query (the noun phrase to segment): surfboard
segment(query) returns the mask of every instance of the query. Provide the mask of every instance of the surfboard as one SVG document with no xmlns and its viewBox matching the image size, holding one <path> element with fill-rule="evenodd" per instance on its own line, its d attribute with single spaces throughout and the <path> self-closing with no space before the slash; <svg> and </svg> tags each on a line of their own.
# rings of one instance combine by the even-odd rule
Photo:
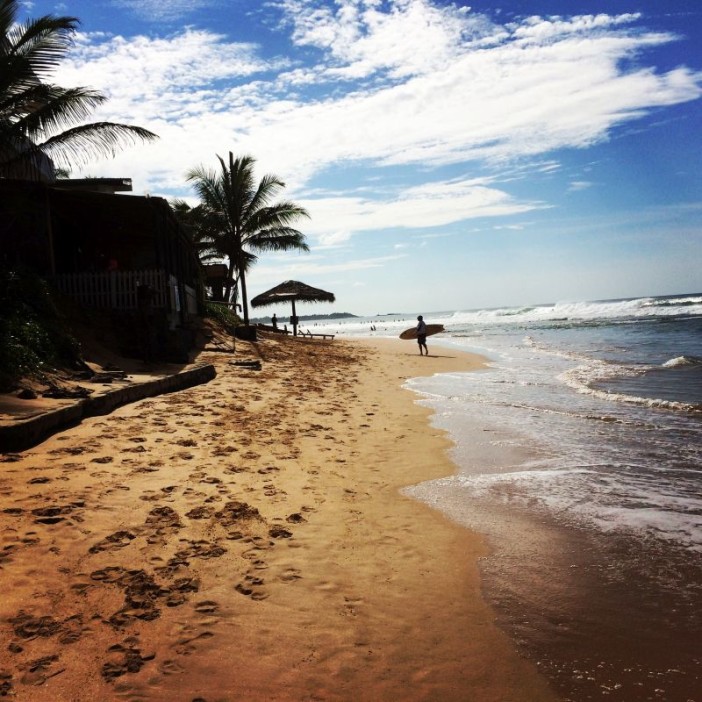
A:
<svg viewBox="0 0 702 702">
<path fill-rule="evenodd" d="M 426 335 L 430 336 L 444 331 L 444 326 L 440 324 L 426 324 Z M 407 329 L 400 334 L 400 339 L 407 340 L 416 340 L 417 336 L 416 327 L 411 328 Z"/>
</svg>

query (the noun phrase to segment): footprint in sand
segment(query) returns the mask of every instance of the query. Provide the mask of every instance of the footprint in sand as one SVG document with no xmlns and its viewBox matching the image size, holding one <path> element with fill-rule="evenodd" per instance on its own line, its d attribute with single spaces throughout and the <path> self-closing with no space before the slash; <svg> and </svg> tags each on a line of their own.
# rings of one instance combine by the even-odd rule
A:
<svg viewBox="0 0 702 702">
<path fill-rule="evenodd" d="M 4 670 L 0 670 L 0 697 L 8 697 L 13 695 L 12 687 L 12 674 Z"/>
<path fill-rule="evenodd" d="M 6 508 L 2 510 L 2 513 L 7 514 L 13 516 L 20 516 L 23 514 L 24 510 L 22 508 L 18 508 L 14 507 L 16 508 Z"/>
<path fill-rule="evenodd" d="M 197 649 L 194 643 L 214 637 L 214 633 L 209 631 L 205 631 L 193 636 L 184 636 L 177 641 L 174 647 L 177 654 L 182 655 L 189 655 Z"/>
<path fill-rule="evenodd" d="M 70 587 L 72 591 L 79 595 L 86 595 L 89 590 L 96 586 L 92 585 L 94 584 L 83 582 L 78 582 L 71 585 Z"/>
<path fill-rule="evenodd" d="M 246 468 L 236 466 L 232 466 L 224 469 L 223 472 L 227 474 L 236 474 L 244 472 L 248 471 L 247 470 Z"/>
<path fill-rule="evenodd" d="M 261 536 L 250 536 L 245 539 L 245 543 L 251 543 L 251 548 L 242 555 L 247 558 L 255 557 L 256 551 L 269 549 L 275 546 L 275 543 L 269 539 Z"/>
<path fill-rule="evenodd" d="M 143 667 L 145 663 L 155 658 L 155 653 L 150 653 L 146 655 L 142 655 L 140 649 L 136 647 L 133 643 L 129 642 L 127 645 L 117 644 L 110 647 L 107 652 L 113 659 L 103 664 L 101 673 L 103 678 L 109 682 L 128 673 L 136 673 Z"/>
<path fill-rule="evenodd" d="M 164 675 L 174 675 L 183 673 L 185 670 L 185 668 L 175 661 L 170 659 L 162 661 L 158 666 L 158 671 Z"/>
<path fill-rule="evenodd" d="M 152 493 L 150 494 L 143 494 L 139 496 L 139 499 L 143 501 L 157 501 L 161 499 L 163 495 L 156 493 Z"/>
<path fill-rule="evenodd" d="M 279 577 L 280 580 L 284 582 L 293 582 L 297 580 L 302 578 L 301 572 L 299 569 L 290 567 L 284 570 Z"/>
<path fill-rule="evenodd" d="M 134 469 L 133 473 L 143 473 L 158 472 L 160 468 L 149 465 L 150 466 L 142 466 Z M 127 461 L 123 461 L 124 464 Z"/>
<path fill-rule="evenodd" d="M 125 530 L 120 530 L 106 537 L 101 541 L 89 548 L 89 553 L 97 553 L 103 551 L 121 549 L 128 545 L 137 535 Z"/>
<path fill-rule="evenodd" d="M 226 549 L 215 543 L 212 543 L 205 540 L 199 540 L 195 541 L 189 541 L 190 545 L 185 549 L 181 550 L 175 553 L 176 558 L 183 559 L 194 558 L 207 559 L 220 557 L 226 553 Z"/>
<path fill-rule="evenodd" d="M 201 506 L 190 510 L 192 511 L 187 512 L 185 516 L 191 519 L 197 520 L 204 519 L 209 519 L 214 513 L 214 509 L 210 507 Z"/>
<path fill-rule="evenodd" d="M 169 588 L 163 588 L 162 593 L 165 597 L 165 604 L 169 607 L 176 607 L 181 605 L 188 601 L 187 594 L 199 591 L 200 585 L 199 579 L 192 577 L 184 577 L 175 580 Z M 164 569 L 156 569 L 160 571 Z"/>
<path fill-rule="evenodd" d="M 30 640 L 38 638 L 48 638 L 55 635 L 60 631 L 62 624 L 61 622 L 48 615 L 36 617 L 21 610 L 14 618 L 10 618 L 9 621 L 13 628 L 14 634 L 19 638 L 25 640 Z"/>
<path fill-rule="evenodd" d="M 89 631 L 89 629 L 83 626 L 83 620 L 81 615 L 74 615 L 63 621 L 58 639 L 59 643 L 66 645 L 74 643 L 80 639 L 85 631 Z"/>
<path fill-rule="evenodd" d="M 208 484 L 217 485 L 221 483 L 222 483 L 221 479 L 211 476 L 206 476 L 200 480 L 201 483 Z"/>
<path fill-rule="evenodd" d="M 270 483 L 263 486 L 263 492 L 264 496 L 269 497 L 275 497 L 277 494 L 282 496 L 287 495 L 287 492 L 283 490 L 280 490 Z"/>
<path fill-rule="evenodd" d="M 262 600 L 267 598 L 268 594 L 262 589 L 260 587 L 264 582 L 262 578 L 251 575 L 246 575 L 243 582 L 237 584 L 234 589 L 241 594 L 250 598 L 253 600 Z"/>
<path fill-rule="evenodd" d="M 239 524 L 243 521 L 263 521 L 258 509 L 252 506 L 247 503 L 234 500 L 225 503 L 220 511 L 215 513 L 215 517 L 223 527 L 230 527 Z"/>
<path fill-rule="evenodd" d="M 274 526 L 269 530 L 269 534 L 271 538 L 278 539 L 287 539 L 292 538 L 293 534 L 288 530 L 280 526 Z"/>
<path fill-rule="evenodd" d="M 166 506 L 160 507 L 156 507 L 150 511 L 146 519 L 146 525 L 154 529 L 156 534 L 161 535 L 166 532 L 173 532 L 184 527 L 177 512 L 170 507 Z"/>
<path fill-rule="evenodd" d="M 135 619 L 150 621 L 160 616 L 159 601 L 168 595 L 171 591 L 157 583 L 152 576 L 142 570 L 129 570 L 123 572 L 122 576 L 114 583 L 123 589 L 125 605 L 107 620 L 112 626 L 120 628 L 130 623 Z"/>
<path fill-rule="evenodd" d="M 122 567 L 114 566 L 108 566 L 108 567 L 94 571 L 90 575 L 90 579 L 100 582 L 111 583 L 115 583 L 121 578 L 125 571 Z"/>
<path fill-rule="evenodd" d="M 252 568 L 256 570 L 264 570 L 269 568 L 268 563 L 261 559 L 255 559 L 250 561 Z"/>
<path fill-rule="evenodd" d="M 54 654 L 31 661 L 20 669 L 25 671 L 20 680 L 21 684 L 36 686 L 42 685 L 50 678 L 64 672 L 65 668 L 56 669 L 52 669 L 53 664 L 59 660 L 59 655 Z"/>
<path fill-rule="evenodd" d="M 121 451 L 124 453 L 145 453 L 149 450 L 148 449 L 142 445 L 140 445 L 130 448 L 126 448 Z"/>
<path fill-rule="evenodd" d="M 39 508 L 32 510 L 32 514 L 36 517 L 35 522 L 50 525 L 58 523 L 64 520 L 67 516 L 71 515 L 75 508 L 71 504 L 62 506 Z"/>
<path fill-rule="evenodd" d="M 16 544 L 9 544 L 5 546 L 0 551 L 0 567 L 5 563 L 9 562 L 14 551 L 16 550 L 17 546 Z"/>
<path fill-rule="evenodd" d="M 112 456 L 101 456 L 103 457 L 98 457 L 91 459 L 90 463 L 104 464 L 108 464 L 112 462 L 114 460 Z"/>
</svg>

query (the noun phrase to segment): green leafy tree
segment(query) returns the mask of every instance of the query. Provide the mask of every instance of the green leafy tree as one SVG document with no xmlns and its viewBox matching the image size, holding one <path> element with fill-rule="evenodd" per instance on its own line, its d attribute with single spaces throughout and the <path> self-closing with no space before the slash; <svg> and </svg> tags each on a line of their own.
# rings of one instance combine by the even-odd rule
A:
<svg viewBox="0 0 702 702">
<path fill-rule="evenodd" d="M 16 0 L 0 0 L 0 177 L 6 177 L 35 180 L 51 180 L 55 178 L 54 163 L 63 168 L 85 163 L 94 158 L 115 155 L 123 146 L 157 138 L 155 134 L 141 127 L 109 122 L 85 123 L 92 111 L 108 99 L 99 92 L 85 87 L 63 88 L 47 80 L 71 48 L 79 21 L 73 17 L 47 15 L 19 24 L 16 20 L 20 3 Z"/>
<path fill-rule="evenodd" d="M 169 202 L 170 206 L 183 229 L 189 238 L 198 256 L 199 261 L 204 264 L 218 261 L 222 258 L 216 247 L 217 231 L 211 231 L 211 223 L 206 210 L 202 204 L 192 207 L 183 200 L 177 198 Z"/>
<path fill-rule="evenodd" d="M 290 226 L 298 219 L 310 216 L 305 209 L 293 202 L 287 201 L 273 202 L 285 185 L 276 175 L 264 175 L 257 184 L 253 172 L 255 160 L 252 156 L 243 156 L 235 159 L 230 151 L 228 164 L 219 155 L 220 171 L 208 170 L 201 166 L 190 171 L 187 175 L 200 199 L 207 230 L 214 249 L 224 258 L 228 259 L 228 282 L 224 298 L 230 301 L 235 279 L 240 286 L 241 298 L 245 325 L 249 325 L 248 302 L 246 287 L 246 273 L 258 259 L 257 253 L 270 251 L 309 250 L 304 234 Z"/>
<path fill-rule="evenodd" d="M 200 281 L 204 289 L 205 283 L 205 278 L 203 266 L 213 263 L 221 263 L 222 257 L 217 248 L 218 232 L 212 230 L 212 218 L 208 216 L 208 212 L 202 204 L 192 207 L 185 201 L 177 198 L 170 202 L 170 206 L 192 245 L 194 251 L 200 264 Z M 237 300 L 236 296 L 237 288 L 235 279 L 228 300 L 236 304 Z"/>
</svg>

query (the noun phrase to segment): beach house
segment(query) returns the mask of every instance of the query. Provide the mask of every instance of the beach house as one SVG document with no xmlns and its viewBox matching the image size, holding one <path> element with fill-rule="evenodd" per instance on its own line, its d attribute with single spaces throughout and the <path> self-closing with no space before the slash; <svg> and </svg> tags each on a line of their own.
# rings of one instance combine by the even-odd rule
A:
<svg viewBox="0 0 702 702">
<path fill-rule="evenodd" d="M 193 341 L 193 325 L 203 302 L 200 264 L 190 240 L 176 218 L 167 201 L 159 197 L 124 195 L 132 190 L 131 180 L 126 178 L 58 179 L 49 183 L 0 178 L 0 266 L 6 269 L 28 268 L 50 281 L 59 291 L 85 308 L 102 311 L 124 330 L 122 337 L 126 352 L 142 353 L 144 327 L 148 330 L 149 354 L 159 358 L 182 358 Z"/>
</svg>

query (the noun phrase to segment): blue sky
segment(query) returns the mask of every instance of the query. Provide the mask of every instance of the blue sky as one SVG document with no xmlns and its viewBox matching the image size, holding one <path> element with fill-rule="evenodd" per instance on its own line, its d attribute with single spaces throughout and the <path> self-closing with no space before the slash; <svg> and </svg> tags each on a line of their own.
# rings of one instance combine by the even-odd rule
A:
<svg viewBox="0 0 702 702">
<path fill-rule="evenodd" d="M 59 14 L 77 16 L 82 24 L 75 50 L 54 77 L 58 84 L 97 87 L 111 98 L 93 118 L 128 122 L 156 131 L 161 140 L 91 165 L 71 175 L 132 177 L 135 193 L 194 199 L 184 174 L 195 165 L 216 166 L 216 154 L 254 155 L 260 176 L 273 172 L 287 183 L 285 195 L 308 208 L 312 219 L 299 222 L 312 249 L 309 254 L 263 255 L 247 279 L 250 297 L 290 278 L 335 292 L 337 304 L 301 308 L 299 313 L 345 311 L 361 314 L 461 309 L 702 291 L 702 208 L 702 3 L 695 0 L 478 0 L 471 3 L 428 0 L 90 0 L 25 1 L 26 15 Z"/>
</svg>

